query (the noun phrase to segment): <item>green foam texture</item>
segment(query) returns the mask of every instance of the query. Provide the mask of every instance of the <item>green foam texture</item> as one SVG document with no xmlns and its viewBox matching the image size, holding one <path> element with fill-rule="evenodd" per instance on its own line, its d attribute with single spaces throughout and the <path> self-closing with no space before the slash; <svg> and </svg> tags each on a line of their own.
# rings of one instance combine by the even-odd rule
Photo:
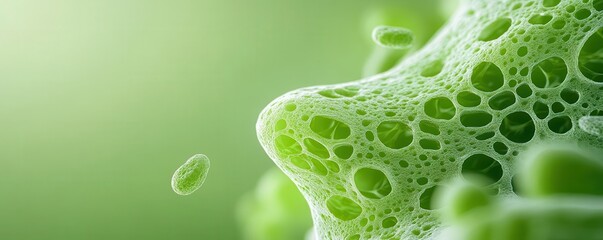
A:
<svg viewBox="0 0 603 240">
<path fill-rule="evenodd" d="M 178 168 L 173 175 L 171 182 L 171 184 L 173 191 L 180 195 L 190 195 L 202 186 L 207 176 L 210 166 L 210 161 L 208 157 L 202 154 L 196 154 L 188 159 L 185 163 Z"/>
<path fill-rule="evenodd" d="M 306 198 L 311 209 L 317 237 L 324 239 L 431 239 L 442 225 L 438 211 L 425 204 L 425 191 L 467 173 L 480 174 L 492 181 L 488 187 L 501 196 L 515 197 L 511 183 L 518 155 L 530 146 L 546 141 L 569 141 L 599 149 L 602 143 L 601 137 L 578 126 L 582 117 L 603 115 L 602 86 L 603 38 L 603 14 L 601 1 L 505 0 L 473 1 L 464 1 L 450 20 L 423 48 L 408 56 L 396 66 L 387 72 L 356 81 L 334 85 L 309 87 L 289 92 L 270 103 L 260 115 L 257 125 L 258 138 L 268 155 L 285 174 L 290 177 Z"/>
</svg>

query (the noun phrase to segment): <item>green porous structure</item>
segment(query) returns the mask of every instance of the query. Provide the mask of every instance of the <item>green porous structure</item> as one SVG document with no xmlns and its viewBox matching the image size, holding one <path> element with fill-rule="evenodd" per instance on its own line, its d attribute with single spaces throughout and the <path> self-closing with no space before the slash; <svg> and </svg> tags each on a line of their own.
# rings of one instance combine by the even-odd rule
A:
<svg viewBox="0 0 603 240">
<path fill-rule="evenodd" d="M 429 239 L 437 237 L 444 228 L 441 212 L 430 203 L 435 191 L 452 180 L 478 174 L 488 182 L 485 191 L 499 198 L 512 199 L 517 197 L 512 184 L 522 153 L 532 146 L 545 142 L 570 142 L 584 148 L 596 149 L 602 147 L 603 83 L 603 0 L 473 0 L 463 2 L 445 26 L 421 49 L 409 55 L 389 71 L 357 81 L 335 85 L 309 87 L 289 92 L 270 103 L 260 115 L 257 126 L 259 140 L 271 159 L 296 184 L 311 208 L 315 237 L 321 239 Z M 548 204 L 533 211 L 547 210 Z M 573 204 L 560 204 L 572 208 Z"/>
</svg>

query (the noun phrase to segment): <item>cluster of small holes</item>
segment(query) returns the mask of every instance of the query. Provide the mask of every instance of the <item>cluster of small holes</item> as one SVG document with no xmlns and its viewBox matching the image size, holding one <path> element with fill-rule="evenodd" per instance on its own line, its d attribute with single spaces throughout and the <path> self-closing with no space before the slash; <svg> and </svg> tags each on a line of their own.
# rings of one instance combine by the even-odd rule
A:
<svg viewBox="0 0 603 240">
<path fill-rule="evenodd" d="M 549 138 L 593 142 L 595 138 L 580 130 L 578 119 L 583 116 L 603 116 L 603 101 L 600 96 L 603 80 L 603 0 L 566 1 L 554 0 L 520 1 L 478 1 L 456 22 L 464 28 L 442 31 L 445 35 L 389 73 L 358 82 L 333 86 L 308 88 L 293 92 L 273 102 L 260 118 L 269 127 L 260 131 L 260 140 L 280 166 L 308 196 L 311 206 L 318 214 L 315 218 L 319 233 L 324 238 L 349 239 L 427 238 L 439 225 L 432 200 L 434 193 L 446 180 L 460 176 L 467 179 L 476 174 L 490 180 L 490 187 L 495 193 L 516 193 L 511 184 L 512 168 L 519 153 L 532 143 Z"/>
</svg>

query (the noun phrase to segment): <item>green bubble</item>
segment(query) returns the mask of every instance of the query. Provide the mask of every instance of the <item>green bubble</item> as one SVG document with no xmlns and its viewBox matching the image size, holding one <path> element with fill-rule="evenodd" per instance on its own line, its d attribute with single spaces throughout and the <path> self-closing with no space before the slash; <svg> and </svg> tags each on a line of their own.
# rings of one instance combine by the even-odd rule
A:
<svg viewBox="0 0 603 240">
<path fill-rule="evenodd" d="M 461 219 L 470 212 L 475 209 L 485 207 L 491 204 L 492 200 L 482 187 L 486 181 L 478 176 L 474 176 L 471 182 L 460 180 L 455 181 L 452 185 L 447 188 L 441 193 L 435 193 L 437 197 L 435 201 L 438 207 L 443 207 L 443 210 L 446 217 L 453 220 L 457 220 Z"/>
<path fill-rule="evenodd" d="M 270 240 L 293 239 L 304 239 L 304 237 L 312 226 L 312 220 L 307 203 L 293 182 L 278 169 L 275 167 L 264 173 L 253 190 L 244 195 L 238 202 L 236 207 L 237 219 L 241 228 L 241 239 L 248 240 Z"/>
<path fill-rule="evenodd" d="M 519 173 L 518 180 L 519 187 L 526 195 L 539 197 L 555 195 L 565 195 L 569 194 L 578 195 L 596 195 L 603 196 L 603 168 L 603 164 L 600 160 L 593 157 L 578 149 L 573 149 L 554 146 L 549 146 L 525 160 L 525 164 Z"/>
<path fill-rule="evenodd" d="M 411 47 L 414 39 L 414 35 L 410 30 L 403 28 L 387 26 L 379 26 L 374 28 L 372 35 L 373 41 L 379 45 L 384 47 L 396 49 L 403 49 Z"/>
<path fill-rule="evenodd" d="M 210 162 L 208 157 L 202 154 L 196 154 L 190 158 L 181 166 L 176 170 L 172 178 L 171 184 L 173 191 L 180 195 L 189 195 L 191 194 L 201 187 L 205 180 L 210 167 Z"/>
</svg>

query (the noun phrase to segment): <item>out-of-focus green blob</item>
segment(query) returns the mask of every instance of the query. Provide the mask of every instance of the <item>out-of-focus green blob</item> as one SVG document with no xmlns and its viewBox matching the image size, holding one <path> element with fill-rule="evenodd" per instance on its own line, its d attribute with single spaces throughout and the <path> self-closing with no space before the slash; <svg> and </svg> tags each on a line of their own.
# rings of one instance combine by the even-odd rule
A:
<svg viewBox="0 0 603 240">
<path fill-rule="evenodd" d="M 553 197 L 545 199 L 527 199 L 503 201 L 490 211 L 481 211 L 462 222 L 458 222 L 438 236 L 437 240 L 550 240 L 554 239 L 563 240 L 600 240 L 603 235 L 603 199 L 590 197 L 564 198 Z"/>
<path fill-rule="evenodd" d="M 451 218 L 447 219 L 451 226 L 438 234 L 438 240 L 549 240 L 553 239 L 566 240 L 598 240 L 603 238 L 603 189 L 600 185 L 603 180 L 603 164 L 584 150 L 563 145 L 545 145 L 532 150 L 530 154 L 524 155 L 525 164 L 519 164 L 518 179 L 518 184 L 526 198 L 521 198 L 509 196 L 492 199 L 493 204 L 488 208 L 466 214 L 461 218 Z M 445 204 L 444 210 L 453 208 L 461 202 L 461 206 L 470 205 L 476 200 L 460 190 L 463 185 L 458 183 L 452 185 L 447 191 L 455 194 L 442 195 L 439 200 Z M 480 191 L 479 187 L 471 191 L 476 192 Z"/>
<path fill-rule="evenodd" d="M 300 240 L 305 239 L 312 226 L 312 221 L 309 208 L 305 200 L 293 182 L 288 178 L 279 170 L 275 168 L 266 172 L 259 182 L 254 192 L 245 195 L 238 203 L 237 216 L 242 232 L 242 238 L 248 240 L 279 240 L 283 239 Z"/>
<path fill-rule="evenodd" d="M 195 191 L 201 187 L 205 180 L 210 167 L 210 162 L 208 157 L 202 154 L 196 154 L 190 158 L 181 166 L 176 170 L 173 176 L 171 181 L 172 189 L 178 194 L 183 195 L 187 195 L 191 194 Z"/>
<path fill-rule="evenodd" d="M 446 188 L 443 193 L 436 193 L 436 197 L 439 196 L 435 203 L 443 209 L 445 217 L 452 219 L 461 219 L 470 212 L 475 209 L 487 206 L 491 203 L 492 199 L 481 186 L 485 185 L 481 183 L 486 181 L 476 180 L 481 182 L 479 184 L 473 182 L 469 182 L 459 179 L 453 183 L 450 187 Z"/>
<path fill-rule="evenodd" d="M 459 2 L 455 0 L 423 0 L 421 1 L 391 1 L 387 3 L 376 3 L 374 7 L 368 9 L 365 15 L 363 23 L 363 28 L 367 38 L 369 38 L 371 33 L 375 27 L 383 25 L 388 26 L 394 26 L 403 27 L 413 32 L 417 40 L 417 44 L 422 45 L 430 39 L 436 31 L 440 28 L 453 12 L 456 6 L 446 7 L 447 11 L 441 11 L 439 8 L 444 5 L 450 5 L 450 2 Z"/>
<path fill-rule="evenodd" d="M 377 45 L 374 49 L 366 63 L 363 72 L 363 76 L 369 76 L 383 72 L 388 70 L 394 66 L 405 56 L 414 50 L 419 48 L 424 45 L 443 24 L 448 17 L 452 14 L 452 11 L 458 1 L 454 0 L 424 0 L 422 1 L 399 1 L 377 5 L 366 12 L 363 26 L 366 38 L 372 37 L 372 33 L 375 28 L 379 26 L 391 26 L 402 27 L 413 33 L 413 46 L 401 49 L 387 48 Z M 441 11 L 438 6 L 442 6 L 445 11 Z"/>
<path fill-rule="evenodd" d="M 378 26 L 373 30 L 372 37 L 374 42 L 379 45 L 383 47 L 397 49 L 404 49 L 410 47 L 412 44 L 414 37 L 410 30 L 398 27 L 384 26 Z"/>
<path fill-rule="evenodd" d="M 603 161 L 599 158 L 588 155 L 583 151 L 571 149 L 555 148 L 548 148 L 531 155 L 526 161 L 526 163 L 520 171 L 517 177 L 517 183 L 523 194 L 530 196 L 535 196 L 540 197 L 552 195 L 568 194 L 591 195 L 603 195 Z"/>
</svg>

